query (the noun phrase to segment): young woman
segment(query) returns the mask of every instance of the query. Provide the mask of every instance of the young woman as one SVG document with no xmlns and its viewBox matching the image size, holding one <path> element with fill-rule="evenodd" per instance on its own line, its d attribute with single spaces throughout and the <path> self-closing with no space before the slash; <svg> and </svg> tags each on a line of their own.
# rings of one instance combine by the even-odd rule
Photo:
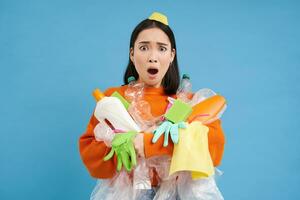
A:
<svg viewBox="0 0 300 200">
<path fill-rule="evenodd" d="M 124 86 L 109 88 L 103 93 L 109 97 L 113 92 L 117 91 L 125 98 L 128 87 L 128 81 L 129 77 L 134 77 L 137 83 L 143 83 L 143 100 L 147 102 L 151 109 L 151 113 L 153 117 L 160 117 L 164 114 L 169 103 L 168 97 L 177 98 L 176 95 L 180 82 L 180 78 L 177 59 L 177 55 L 175 39 L 174 35 L 168 23 L 167 17 L 159 13 L 154 13 L 148 18 L 139 23 L 133 31 L 131 36 L 129 50 L 129 62 L 124 75 Z M 112 150 L 111 143 L 115 142 L 113 137 L 111 142 L 102 141 L 96 138 L 94 129 L 100 122 L 92 115 L 86 131 L 79 140 L 80 155 L 91 176 L 98 179 L 115 180 L 119 175 L 120 165 L 117 171 L 117 167 L 123 160 L 115 153 L 111 159 L 104 159 Z M 162 135 L 153 140 L 155 133 L 144 130 L 140 132 L 129 136 L 127 139 L 131 140 L 138 157 L 147 160 L 153 158 L 168 158 L 172 157 L 174 145 L 174 138 L 167 135 Z M 218 119 L 211 123 L 205 125 L 209 128 L 208 137 L 208 146 L 212 162 L 214 166 L 220 165 L 223 153 L 224 143 L 224 135 L 221 126 L 221 121 Z M 150 199 L 156 198 L 155 193 L 160 187 L 163 179 L 160 175 L 159 169 L 154 167 L 148 167 L 147 172 L 149 175 L 152 189 L 144 194 Z M 122 170 L 131 180 L 134 169 L 135 163 L 130 164 L 123 162 L 123 164 L 127 171 Z M 128 194 L 128 199 L 133 199 L 132 194 Z M 103 200 L 111 197 L 106 197 L 102 196 Z M 138 197 L 145 200 L 145 197 Z M 122 199 L 127 198 L 122 195 Z M 181 195 L 176 194 L 177 198 Z M 112 185 L 112 182 L 106 186 Z M 133 158 L 128 159 L 133 161 Z M 118 191 L 118 188 L 113 189 Z"/>
</svg>

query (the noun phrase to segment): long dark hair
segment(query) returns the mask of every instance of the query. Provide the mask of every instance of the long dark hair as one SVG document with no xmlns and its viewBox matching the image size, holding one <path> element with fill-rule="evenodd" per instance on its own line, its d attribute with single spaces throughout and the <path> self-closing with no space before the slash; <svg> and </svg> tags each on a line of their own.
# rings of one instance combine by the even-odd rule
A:
<svg viewBox="0 0 300 200">
<path fill-rule="evenodd" d="M 140 32 L 146 29 L 154 28 L 158 28 L 162 30 L 163 32 L 167 34 L 171 43 L 171 50 L 175 48 L 175 56 L 173 61 L 170 65 L 162 81 L 162 85 L 164 89 L 165 94 L 169 95 L 176 94 L 176 92 L 179 86 L 180 80 L 178 64 L 177 59 L 177 54 L 175 38 L 173 32 L 170 27 L 160 22 L 154 20 L 146 19 L 145 19 L 136 26 L 131 35 L 130 44 L 130 48 L 134 48 L 134 44 Z M 134 65 L 129 56 L 129 61 L 124 76 L 124 84 L 128 84 L 128 78 L 133 75 L 136 79 L 136 80 L 140 77 L 136 70 Z"/>
</svg>

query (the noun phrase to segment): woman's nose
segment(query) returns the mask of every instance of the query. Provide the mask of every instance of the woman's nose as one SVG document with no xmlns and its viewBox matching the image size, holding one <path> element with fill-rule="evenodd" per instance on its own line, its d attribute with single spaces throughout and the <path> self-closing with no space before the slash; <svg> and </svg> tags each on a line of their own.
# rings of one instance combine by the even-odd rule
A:
<svg viewBox="0 0 300 200">
<path fill-rule="evenodd" d="M 157 57 L 156 52 L 152 51 L 151 51 L 149 56 L 149 60 L 147 60 L 151 63 L 157 63 Z"/>
<path fill-rule="evenodd" d="M 157 59 L 150 58 L 149 61 L 151 63 L 157 63 Z"/>
</svg>

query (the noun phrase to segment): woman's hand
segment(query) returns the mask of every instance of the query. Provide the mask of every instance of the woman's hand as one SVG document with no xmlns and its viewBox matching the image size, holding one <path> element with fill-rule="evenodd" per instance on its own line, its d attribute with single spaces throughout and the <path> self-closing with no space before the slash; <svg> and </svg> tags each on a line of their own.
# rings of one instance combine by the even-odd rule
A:
<svg viewBox="0 0 300 200">
<path fill-rule="evenodd" d="M 137 134 L 134 140 L 134 146 L 136 150 L 137 151 L 139 156 L 144 158 L 145 157 L 144 150 L 144 135 L 142 133 L 138 133 L 140 134 Z"/>
</svg>

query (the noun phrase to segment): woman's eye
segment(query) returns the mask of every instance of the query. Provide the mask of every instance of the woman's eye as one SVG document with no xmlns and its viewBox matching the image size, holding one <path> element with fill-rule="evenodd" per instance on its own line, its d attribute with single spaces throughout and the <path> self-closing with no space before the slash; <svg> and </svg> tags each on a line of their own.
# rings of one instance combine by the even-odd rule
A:
<svg viewBox="0 0 300 200">
<path fill-rule="evenodd" d="M 147 46 L 142 46 L 138 48 L 142 51 L 146 51 L 148 49 Z"/>
<path fill-rule="evenodd" d="M 159 50 L 163 52 L 168 50 L 167 49 L 167 48 L 162 46 L 162 47 L 159 48 Z"/>
</svg>

